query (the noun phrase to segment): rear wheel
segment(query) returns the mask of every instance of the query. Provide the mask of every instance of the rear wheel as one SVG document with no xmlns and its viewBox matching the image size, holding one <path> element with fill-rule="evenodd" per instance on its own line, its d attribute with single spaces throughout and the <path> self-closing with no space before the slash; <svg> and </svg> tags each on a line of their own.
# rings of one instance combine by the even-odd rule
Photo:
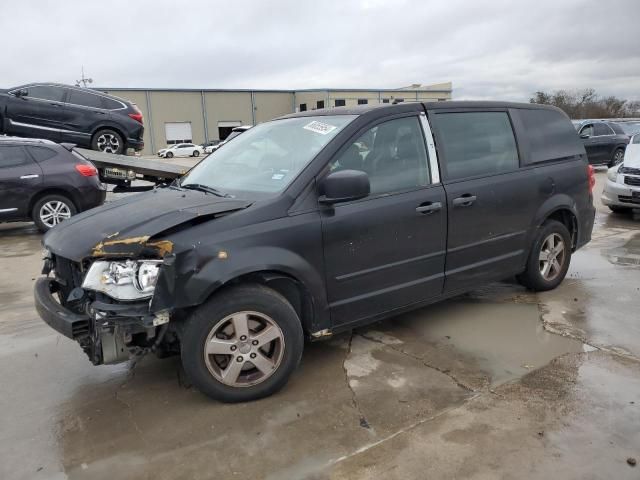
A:
<svg viewBox="0 0 640 480">
<path fill-rule="evenodd" d="M 60 195 L 46 195 L 35 203 L 32 212 L 32 218 L 38 229 L 43 232 L 48 231 L 59 223 L 69 218 L 78 212 L 76 206 L 67 197 Z"/>
<path fill-rule="evenodd" d="M 121 154 L 124 150 L 124 143 L 121 135 L 116 131 L 109 129 L 99 130 L 93 137 L 91 146 L 93 150 L 95 150 L 107 153 Z"/>
<path fill-rule="evenodd" d="M 254 400 L 273 394 L 282 388 L 299 363 L 303 349 L 303 333 L 300 320 L 292 306 L 279 293 L 260 285 L 245 285 L 232 288 L 215 295 L 197 309 L 187 320 L 181 342 L 181 355 L 184 368 L 194 385 L 207 395 L 222 402 L 237 402 Z"/>
<path fill-rule="evenodd" d="M 565 225 L 555 220 L 548 220 L 540 228 L 532 246 L 525 271 L 517 277 L 519 282 L 526 287 L 535 291 L 544 291 L 556 288 L 562 281 L 566 275 L 570 263 L 572 246 L 570 233 Z"/>
<path fill-rule="evenodd" d="M 609 163 L 608 166 L 610 168 L 619 164 L 623 162 L 624 156 L 624 149 L 620 148 L 617 148 L 614 153 L 612 159 Z"/>
</svg>

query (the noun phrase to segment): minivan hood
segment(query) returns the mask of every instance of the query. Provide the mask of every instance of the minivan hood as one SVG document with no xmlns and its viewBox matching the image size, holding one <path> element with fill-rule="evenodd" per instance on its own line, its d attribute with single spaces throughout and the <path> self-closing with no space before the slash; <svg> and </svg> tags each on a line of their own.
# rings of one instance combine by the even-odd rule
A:
<svg viewBox="0 0 640 480">
<path fill-rule="evenodd" d="M 46 234 L 43 240 L 44 246 L 55 254 L 78 262 L 89 257 L 134 257 L 147 253 L 163 256 L 172 252 L 173 246 L 170 241 L 153 239 L 167 230 L 193 220 L 204 221 L 213 218 L 217 215 L 247 208 L 252 203 L 245 200 L 218 197 L 198 191 L 164 188 L 129 196 L 122 199 L 85 212 L 61 223 Z"/>
<path fill-rule="evenodd" d="M 623 162 L 625 167 L 634 168 L 640 168 L 640 144 L 631 143 L 627 145 L 625 152 L 624 160 Z"/>
</svg>

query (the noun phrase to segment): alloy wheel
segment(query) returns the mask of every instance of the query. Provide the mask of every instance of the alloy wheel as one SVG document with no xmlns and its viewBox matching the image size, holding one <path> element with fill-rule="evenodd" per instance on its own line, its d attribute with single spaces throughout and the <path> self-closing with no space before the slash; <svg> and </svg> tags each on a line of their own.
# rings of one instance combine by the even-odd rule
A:
<svg viewBox="0 0 640 480">
<path fill-rule="evenodd" d="M 560 235 L 556 233 L 553 233 L 546 237 L 542 244 L 539 256 L 539 262 L 540 272 L 543 278 L 547 281 L 553 281 L 561 272 L 565 261 L 566 253 L 565 243 Z"/>
<path fill-rule="evenodd" d="M 261 383 L 271 376 L 277 369 L 283 357 L 285 348 L 284 335 L 282 331 L 272 318 L 262 313 L 251 311 L 242 311 L 230 315 L 224 318 L 213 327 L 207 337 L 204 350 L 204 359 L 208 370 L 217 380 L 226 385 L 234 387 L 248 387 Z"/>
<path fill-rule="evenodd" d="M 617 165 L 623 161 L 624 157 L 624 152 L 621 150 L 616 150 L 616 151 L 613 158 L 613 164 L 614 166 Z"/>
<path fill-rule="evenodd" d="M 110 133 L 102 133 L 98 138 L 96 143 L 97 143 L 98 150 L 107 153 L 117 153 L 120 147 L 120 142 L 118 138 L 114 135 Z"/>
<path fill-rule="evenodd" d="M 44 203 L 40 209 L 39 215 L 42 222 L 45 225 L 50 229 L 62 221 L 71 217 L 71 210 L 69 206 L 61 201 L 53 200 L 46 203 Z"/>
</svg>

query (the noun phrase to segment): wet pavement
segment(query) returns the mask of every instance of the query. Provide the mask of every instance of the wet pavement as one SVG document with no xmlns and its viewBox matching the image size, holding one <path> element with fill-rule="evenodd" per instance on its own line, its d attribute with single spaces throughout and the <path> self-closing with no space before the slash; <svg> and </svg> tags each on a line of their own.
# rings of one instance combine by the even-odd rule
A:
<svg viewBox="0 0 640 480">
<path fill-rule="evenodd" d="M 556 291 L 535 295 L 511 281 L 493 284 L 440 304 L 365 327 L 321 343 L 307 344 L 301 366 L 283 392 L 253 403 L 226 405 L 211 401 L 189 385 L 176 358 L 161 360 L 146 356 L 138 365 L 92 366 L 76 344 L 56 334 L 38 319 L 32 306 L 32 285 L 41 267 L 40 236 L 30 224 L 0 225 L 0 382 L 0 479 L 127 478 L 171 479 L 186 478 L 352 479 L 439 478 L 640 478 L 640 466 L 631 467 L 626 459 L 640 456 L 640 218 L 610 214 L 599 204 L 593 242 L 574 255 L 568 277 Z M 598 189 L 603 185 L 604 173 L 598 173 Z"/>
</svg>

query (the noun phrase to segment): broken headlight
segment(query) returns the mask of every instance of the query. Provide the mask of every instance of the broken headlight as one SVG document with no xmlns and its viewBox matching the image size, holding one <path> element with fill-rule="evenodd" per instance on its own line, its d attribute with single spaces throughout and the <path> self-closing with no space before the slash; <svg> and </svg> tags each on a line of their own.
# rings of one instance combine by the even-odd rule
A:
<svg viewBox="0 0 640 480">
<path fill-rule="evenodd" d="M 137 300 L 152 297 L 162 260 L 147 260 L 141 261 L 125 260 L 123 261 L 96 261 L 92 264 L 83 281 L 82 288 L 102 292 L 118 300 Z"/>
</svg>

